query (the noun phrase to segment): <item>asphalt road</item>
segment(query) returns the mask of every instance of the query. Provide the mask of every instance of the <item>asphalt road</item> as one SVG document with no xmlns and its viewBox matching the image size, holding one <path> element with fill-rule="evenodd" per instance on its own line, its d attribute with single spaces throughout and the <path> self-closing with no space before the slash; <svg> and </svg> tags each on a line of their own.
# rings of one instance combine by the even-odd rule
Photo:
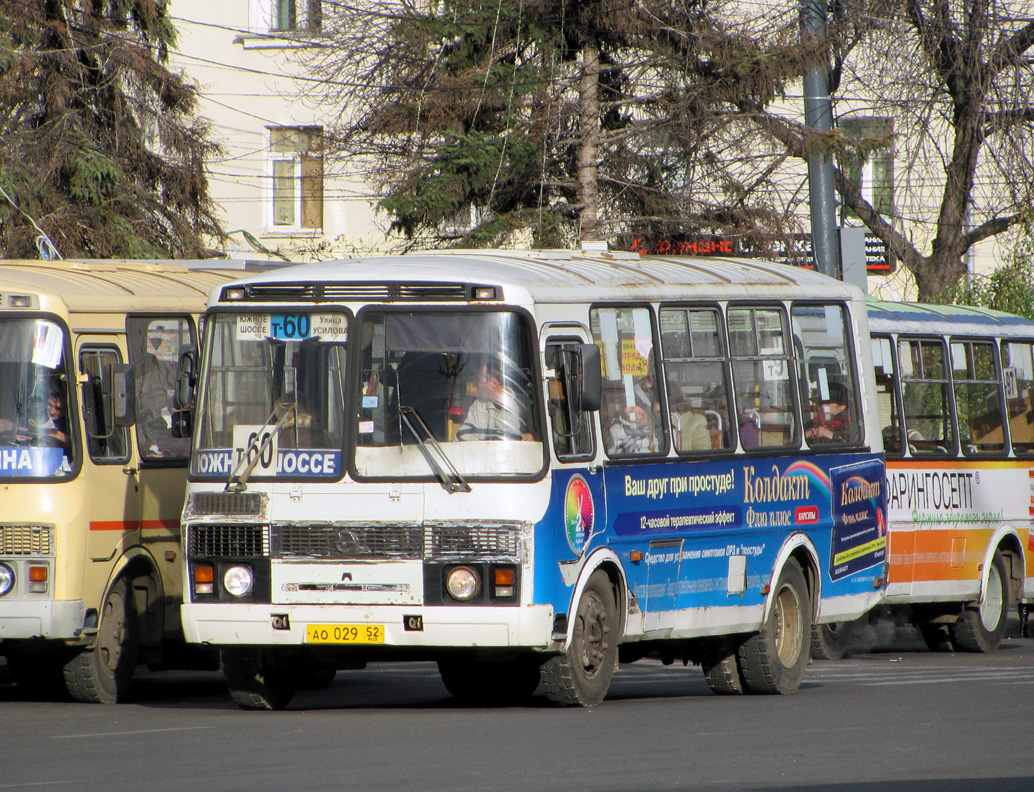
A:
<svg viewBox="0 0 1034 792">
<path fill-rule="evenodd" d="M 866 645 L 842 662 L 812 662 L 800 692 L 790 697 L 717 697 L 709 691 L 698 668 L 644 661 L 620 668 L 605 704 L 593 709 L 555 709 L 539 692 L 528 706 L 498 709 L 461 708 L 448 695 L 432 664 L 373 665 L 361 671 L 342 671 L 326 691 L 298 694 L 287 710 L 273 713 L 245 712 L 231 704 L 218 674 L 203 672 L 139 674 L 133 703 L 110 707 L 27 700 L 15 685 L 0 680 L 0 790 L 72 789 L 208 790 L 583 790 L 594 792 L 687 790 L 948 792 L 1034 790 L 1034 639 L 1011 636 L 994 655 L 934 654 L 910 634 L 890 631 L 879 648 Z"/>
</svg>

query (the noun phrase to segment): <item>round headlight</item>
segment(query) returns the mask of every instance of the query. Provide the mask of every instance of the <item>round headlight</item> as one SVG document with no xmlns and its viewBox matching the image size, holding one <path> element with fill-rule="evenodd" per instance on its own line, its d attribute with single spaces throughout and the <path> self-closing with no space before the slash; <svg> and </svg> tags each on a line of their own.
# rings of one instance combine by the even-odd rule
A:
<svg viewBox="0 0 1034 792">
<path fill-rule="evenodd" d="M 13 569 L 5 563 L 0 563 L 0 596 L 6 595 L 13 589 L 15 582 L 15 575 Z"/>
<path fill-rule="evenodd" d="M 254 576 L 252 571 L 249 567 L 241 565 L 230 567 L 225 573 L 223 579 L 223 584 L 226 591 L 235 597 L 244 597 L 252 591 L 254 584 Z"/>
<path fill-rule="evenodd" d="M 480 588 L 480 581 L 477 573 L 472 567 L 460 566 L 452 569 L 448 572 L 446 579 L 446 590 L 452 598 L 463 602 L 472 600 L 477 594 Z"/>
</svg>

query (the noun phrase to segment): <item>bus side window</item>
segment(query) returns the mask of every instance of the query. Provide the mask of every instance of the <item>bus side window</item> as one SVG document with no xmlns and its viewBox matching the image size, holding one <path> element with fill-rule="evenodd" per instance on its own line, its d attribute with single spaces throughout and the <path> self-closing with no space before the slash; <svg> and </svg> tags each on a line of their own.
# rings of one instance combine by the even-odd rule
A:
<svg viewBox="0 0 1034 792">
<path fill-rule="evenodd" d="M 783 312 L 780 308 L 736 306 L 728 310 L 729 341 L 736 400 L 736 415 L 741 447 L 747 450 L 756 447 L 785 447 L 797 444 L 800 434 L 796 424 L 791 367 Z"/>
<path fill-rule="evenodd" d="M 949 399 L 948 369 L 944 347 L 940 339 L 899 339 L 898 358 L 902 388 L 904 423 L 908 431 L 908 447 L 914 455 L 954 455 L 956 447 L 954 427 Z"/>
<path fill-rule="evenodd" d="M 1018 456 L 1028 456 L 1034 453 L 1034 343 L 1008 341 L 1002 343 L 1002 366 L 1004 375 L 1007 418 L 1013 451 Z"/>
<path fill-rule="evenodd" d="M 578 375 L 577 368 L 579 360 L 576 351 L 581 345 L 580 339 L 561 339 L 551 338 L 547 341 L 545 357 L 547 367 L 555 372 L 555 376 L 549 380 L 548 411 L 552 429 L 554 450 L 558 459 L 562 461 L 572 461 L 590 459 L 595 456 L 595 448 L 592 413 L 580 410 L 571 397 L 576 390 L 573 378 Z"/>
<path fill-rule="evenodd" d="M 137 421 L 135 426 L 141 459 L 186 459 L 190 449 L 190 439 L 173 435 L 173 418 L 180 350 L 185 346 L 195 343 L 192 326 L 188 317 L 181 316 L 143 317 L 128 317 L 127 322 L 127 345 L 130 359 L 135 371 Z"/>
<path fill-rule="evenodd" d="M 87 450 L 92 460 L 98 464 L 112 464 L 123 463 L 129 459 L 128 427 L 118 426 L 111 419 L 111 409 L 105 404 L 106 394 L 110 392 L 115 366 L 121 363 L 121 357 L 118 349 L 109 347 L 85 347 L 80 354 L 80 370 L 87 375 L 87 380 L 83 385 L 83 408 L 86 430 Z"/>
<path fill-rule="evenodd" d="M 698 453 L 731 448 L 729 378 L 722 322 L 718 309 L 707 307 L 688 308 L 666 308 L 661 311 L 660 320 L 665 377 L 672 430 L 673 444 L 677 453 Z"/>
<path fill-rule="evenodd" d="M 965 455 L 990 454 L 1000 454 L 1004 449 L 1004 431 L 1000 379 L 994 353 L 994 345 L 989 341 L 952 341 L 950 346 L 952 363 L 955 402 L 962 450 Z"/>
<path fill-rule="evenodd" d="M 593 308 L 589 313 L 594 340 L 602 348 L 603 398 L 601 415 L 606 451 L 611 457 L 628 457 L 646 455 L 662 455 L 667 453 L 668 430 L 664 417 L 657 363 L 655 359 L 652 314 L 648 307 Z"/>
<path fill-rule="evenodd" d="M 799 371 L 805 434 L 809 445 L 830 444 L 851 444 L 861 441 L 861 417 L 859 398 L 851 362 L 850 338 L 847 328 L 845 308 L 840 305 L 795 305 L 791 311 L 795 344 L 801 357 Z"/>
</svg>

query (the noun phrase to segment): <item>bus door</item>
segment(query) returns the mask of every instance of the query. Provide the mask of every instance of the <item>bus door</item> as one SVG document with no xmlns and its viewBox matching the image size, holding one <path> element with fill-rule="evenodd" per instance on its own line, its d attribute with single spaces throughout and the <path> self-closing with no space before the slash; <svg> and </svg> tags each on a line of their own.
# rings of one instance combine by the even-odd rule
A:
<svg viewBox="0 0 1034 792">
<path fill-rule="evenodd" d="M 182 584 L 176 563 L 179 553 L 180 532 L 179 525 L 185 489 L 186 469 L 189 460 L 190 438 L 173 436 L 173 410 L 180 354 L 188 348 L 197 350 L 193 321 L 189 315 L 127 316 L 127 349 L 134 373 L 136 443 L 140 462 L 138 473 L 141 540 L 159 565 L 165 586 L 165 595 L 179 598 Z"/>
<path fill-rule="evenodd" d="M 86 453 L 82 473 L 86 480 L 87 508 L 89 527 L 87 542 L 88 557 L 93 562 L 87 571 L 88 601 L 97 601 L 109 575 L 111 563 L 128 547 L 139 541 L 140 509 L 137 477 L 130 444 L 128 425 L 116 418 L 117 405 L 113 403 L 117 376 L 125 362 L 121 351 L 111 336 L 79 337 L 77 347 L 77 361 L 80 377 Z"/>
<path fill-rule="evenodd" d="M 562 558 L 572 552 L 576 559 L 588 549 L 592 535 L 601 532 L 607 524 L 602 467 L 597 458 L 600 451 L 596 438 L 594 412 L 597 407 L 582 400 L 587 350 L 596 351 L 583 329 L 577 326 L 546 326 L 543 346 L 545 369 L 548 375 L 548 410 L 553 453 L 553 502 L 561 505 L 568 547 L 560 549 L 555 557 Z"/>
</svg>

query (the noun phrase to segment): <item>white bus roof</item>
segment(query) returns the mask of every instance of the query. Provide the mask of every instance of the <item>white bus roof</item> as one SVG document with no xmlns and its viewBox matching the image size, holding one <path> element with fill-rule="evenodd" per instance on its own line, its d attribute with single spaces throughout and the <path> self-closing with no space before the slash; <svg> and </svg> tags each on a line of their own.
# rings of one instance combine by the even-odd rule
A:
<svg viewBox="0 0 1034 792">
<path fill-rule="evenodd" d="M 0 307 L 11 307 L 10 298 L 25 295 L 37 296 L 37 303 L 41 306 L 58 296 L 71 313 L 126 312 L 127 306 L 134 311 L 182 309 L 196 311 L 203 306 L 211 289 L 240 275 L 240 271 L 219 270 L 217 259 L 210 263 L 211 269 L 200 269 L 170 262 L 136 261 L 0 260 Z"/>
<path fill-rule="evenodd" d="M 1034 339 L 1034 320 L 1007 313 L 977 307 L 868 300 L 869 325 L 871 333 L 902 333 L 926 335 L 971 336 L 994 336 L 1004 338 L 1023 338 Z"/>
<path fill-rule="evenodd" d="M 451 250 L 338 260 L 287 267 L 240 280 L 246 291 L 245 302 L 276 302 L 294 300 L 301 302 L 373 302 L 465 300 L 463 286 L 472 284 L 502 286 L 506 301 L 519 301 L 521 290 L 536 302 L 586 302 L 609 300 L 730 299 L 759 296 L 759 292 L 774 299 L 804 296 L 821 296 L 841 299 L 861 296 L 860 290 L 809 270 L 765 261 L 724 258 L 645 257 L 626 252 L 539 250 Z M 426 284 L 426 289 L 412 288 L 414 284 Z"/>
</svg>

